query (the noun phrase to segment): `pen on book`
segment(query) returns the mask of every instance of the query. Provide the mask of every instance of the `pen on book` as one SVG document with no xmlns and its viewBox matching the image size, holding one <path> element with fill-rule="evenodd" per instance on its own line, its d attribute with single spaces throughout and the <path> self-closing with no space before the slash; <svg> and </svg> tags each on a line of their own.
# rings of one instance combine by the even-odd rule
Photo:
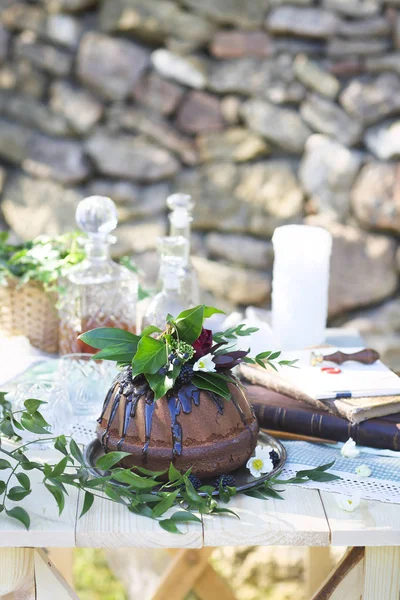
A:
<svg viewBox="0 0 400 600">
<path fill-rule="evenodd" d="M 289 441 L 305 441 L 315 443 L 336 444 L 336 441 L 332 440 L 299 434 L 292 433 L 262 428 L 262 432 L 263 431 L 272 436 L 278 438 L 283 439 Z"/>
</svg>

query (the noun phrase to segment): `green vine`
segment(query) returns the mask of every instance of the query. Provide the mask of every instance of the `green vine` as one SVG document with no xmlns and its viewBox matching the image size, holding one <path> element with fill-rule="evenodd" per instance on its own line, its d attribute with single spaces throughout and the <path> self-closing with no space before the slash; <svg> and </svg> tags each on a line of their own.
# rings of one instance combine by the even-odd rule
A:
<svg viewBox="0 0 400 600">
<path fill-rule="evenodd" d="M 60 515 L 64 509 L 68 487 L 72 486 L 80 490 L 84 495 L 81 517 L 90 510 L 96 498 L 101 498 L 124 505 L 130 512 L 157 520 L 161 527 L 171 533 L 182 533 L 178 527 L 179 523 L 200 522 L 199 514 L 221 514 L 232 517 L 239 517 L 234 511 L 222 506 L 212 495 L 215 490 L 213 486 L 203 486 L 196 490 L 190 479 L 190 470 L 181 475 L 171 462 L 168 471 L 155 472 L 140 467 L 129 469 L 119 468 L 118 463 L 129 453 L 121 452 L 110 452 L 99 459 L 95 467 L 107 472 L 103 477 L 92 478 L 85 464 L 81 450 L 73 438 L 62 435 L 54 438 L 49 431 L 49 426 L 39 411 L 43 402 L 33 399 L 25 400 L 24 410 L 13 412 L 3 393 L 0 393 L 0 434 L 6 438 L 18 438 L 18 431 L 28 431 L 37 435 L 38 439 L 8 450 L 2 445 L 0 436 L 0 511 L 17 520 L 29 530 L 31 518 L 25 509 L 15 504 L 21 501 L 33 492 L 28 471 L 39 471 L 44 485 L 57 504 Z M 333 463 L 299 472 L 294 477 L 286 480 L 274 477 L 245 493 L 249 496 L 261 499 L 280 499 L 282 490 L 275 488 L 283 484 L 302 483 L 309 481 L 331 481 L 340 478 L 327 472 Z M 35 442 L 47 442 L 60 453 L 60 460 L 54 464 L 43 464 L 28 459 L 26 449 Z M 234 487 L 224 487 L 220 483 L 219 500 L 226 505 L 238 493 Z M 179 509 L 168 517 L 164 516 L 172 506 Z"/>
</svg>

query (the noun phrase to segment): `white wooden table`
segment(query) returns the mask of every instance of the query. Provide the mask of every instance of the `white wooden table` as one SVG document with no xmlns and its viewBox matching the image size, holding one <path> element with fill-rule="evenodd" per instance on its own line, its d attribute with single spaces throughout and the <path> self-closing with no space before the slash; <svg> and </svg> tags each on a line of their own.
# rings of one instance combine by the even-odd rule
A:
<svg viewBox="0 0 400 600">
<path fill-rule="evenodd" d="M 240 517 L 204 516 L 201 523 L 179 525 L 183 535 L 172 534 L 161 529 L 155 521 L 131 513 L 120 505 L 98 498 L 90 511 L 78 521 L 84 498 L 72 487 L 61 518 L 54 500 L 31 471 L 33 492 L 21 504 L 31 515 L 31 527 L 28 532 L 17 522 L 0 513 L 0 597 L 4 596 L 9 600 L 60 600 L 77 597 L 72 590 L 59 581 L 57 572 L 46 559 L 46 555 L 34 549 L 49 548 L 97 547 L 102 548 L 135 547 L 181 549 L 175 556 L 163 580 L 163 585 L 153 598 L 159 600 L 171 600 L 182 597 L 194 586 L 197 594 L 203 600 L 234 598 L 208 565 L 207 561 L 212 548 L 220 546 L 264 545 L 287 546 L 307 546 L 310 550 L 313 585 L 322 580 L 324 566 L 316 549 L 332 546 L 347 546 L 354 549 L 348 553 L 331 579 L 312 597 L 317 600 L 400 600 L 400 506 L 374 501 L 363 501 L 354 513 L 348 513 L 338 508 L 334 494 L 287 485 L 283 500 L 258 500 L 239 494 L 229 505 Z M 53 457 L 47 451 L 42 457 L 50 462 Z M 353 339 L 347 338 L 347 345 L 357 345 Z M 192 568 L 182 570 L 185 560 Z M 191 549 L 201 549 L 197 554 Z"/>
</svg>

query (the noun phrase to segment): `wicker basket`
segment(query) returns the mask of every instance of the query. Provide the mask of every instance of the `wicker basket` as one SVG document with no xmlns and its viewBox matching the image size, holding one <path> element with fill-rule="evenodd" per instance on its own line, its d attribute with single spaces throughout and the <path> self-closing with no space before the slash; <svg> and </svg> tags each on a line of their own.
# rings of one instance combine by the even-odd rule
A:
<svg viewBox="0 0 400 600">
<path fill-rule="evenodd" d="M 44 292 L 42 284 L 32 281 L 22 285 L 18 286 L 18 281 L 9 280 L 7 286 L 0 286 L 0 336 L 10 336 L 25 335 L 33 346 L 45 352 L 52 353 L 58 353 L 59 321 L 56 305 L 57 294 Z"/>
</svg>

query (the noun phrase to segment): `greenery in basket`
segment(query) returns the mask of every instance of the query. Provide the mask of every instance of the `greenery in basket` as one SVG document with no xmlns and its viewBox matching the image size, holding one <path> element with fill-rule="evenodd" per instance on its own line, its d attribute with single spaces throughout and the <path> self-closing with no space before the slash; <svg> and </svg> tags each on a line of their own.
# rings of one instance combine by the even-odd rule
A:
<svg viewBox="0 0 400 600">
<path fill-rule="evenodd" d="M 59 279 L 67 274 L 69 270 L 85 258 L 85 254 L 79 241 L 83 236 L 82 232 L 76 231 L 53 237 L 42 235 L 32 240 L 13 245 L 9 241 L 9 232 L 0 232 L 0 285 L 6 285 L 9 279 L 17 279 L 19 286 L 32 280 L 42 283 L 46 291 L 53 291 L 62 292 L 59 283 Z M 118 262 L 137 274 L 138 270 L 131 258 L 124 256 Z M 139 301 L 150 294 L 139 284 Z"/>
<path fill-rule="evenodd" d="M 215 314 L 224 312 L 216 308 L 202 305 L 181 312 L 175 319 L 169 314 L 164 331 L 154 326 L 146 327 L 139 336 L 120 329 L 112 328 L 98 328 L 85 333 L 78 337 L 87 344 L 101 351 L 94 358 L 116 361 L 122 366 L 131 365 L 133 377 L 143 373 L 154 393 L 154 399 L 158 400 L 177 385 L 192 382 L 197 388 L 210 391 L 228 400 L 232 397 L 228 384 L 239 385 L 231 369 L 242 362 L 255 363 L 265 368 L 269 365 L 276 370 L 276 362 L 279 366 L 292 365 L 297 361 L 279 360 L 280 352 L 265 351 L 253 358 L 249 357 L 249 350 L 237 350 L 235 346 L 238 338 L 251 335 L 258 329 L 241 325 L 214 334 L 203 326 L 204 320 Z"/>
<path fill-rule="evenodd" d="M 50 291 L 56 288 L 58 278 L 64 275 L 70 268 L 83 260 L 84 254 L 78 243 L 79 232 L 69 233 L 55 237 L 45 236 L 39 236 L 32 240 L 18 244 L 10 244 L 8 232 L 0 232 L 0 285 L 6 285 L 9 279 L 16 279 L 21 285 L 30 281 L 36 281 L 42 283 L 45 289 Z"/>
<path fill-rule="evenodd" d="M 30 524 L 30 515 L 19 503 L 32 493 L 31 472 L 36 471 L 49 494 L 57 504 L 60 515 L 64 509 L 68 488 L 74 487 L 81 491 L 83 500 L 80 512 L 80 517 L 90 510 L 96 498 L 124 505 L 130 512 L 157 520 L 162 528 L 172 533 L 181 533 L 178 524 L 192 522 L 201 522 L 201 514 L 215 514 L 238 517 L 233 511 L 219 503 L 212 495 L 216 488 L 210 486 L 195 487 L 189 470 L 183 474 L 179 473 L 171 462 L 169 471 L 156 472 L 141 468 L 124 469 L 117 466 L 119 461 L 128 454 L 124 452 L 110 452 L 99 459 L 96 466 L 106 472 L 103 477 L 91 479 L 80 448 L 72 438 L 63 435 L 55 437 L 51 435 L 48 425 L 40 412 L 41 400 L 29 399 L 25 401 L 24 410 L 13 412 L 3 393 L 0 394 L 0 519 L 3 513 L 20 522 L 29 530 Z M 315 481 L 331 481 L 340 478 L 327 472 L 333 462 L 313 469 L 298 472 L 295 477 L 285 480 L 276 476 L 247 492 L 249 496 L 261 499 L 282 499 L 281 490 L 276 489 L 277 485 Z M 59 452 L 60 460 L 51 464 L 31 460 L 28 456 L 28 451 L 33 442 L 23 443 L 14 449 L 10 445 L 7 450 L 2 443 L 2 438 L 15 438 L 25 430 L 39 435 L 35 442 L 46 442 Z M 226 505 L 236 494 L 236 488 L 223 485 L 222 480 L 219 485 L 220 500 Z M 178 509 L 167 517 L 167 511 L 174 506 Z"/>
</svg>

